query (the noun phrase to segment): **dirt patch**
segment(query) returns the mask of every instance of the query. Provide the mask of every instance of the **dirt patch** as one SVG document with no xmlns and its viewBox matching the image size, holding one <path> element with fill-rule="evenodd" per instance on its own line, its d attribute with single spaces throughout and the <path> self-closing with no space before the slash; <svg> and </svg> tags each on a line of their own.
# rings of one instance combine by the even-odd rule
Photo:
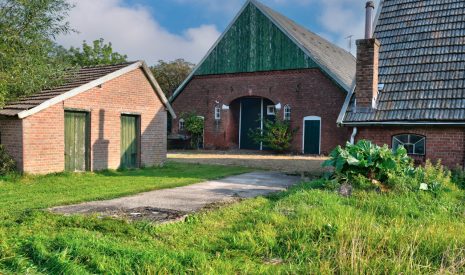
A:
<svg viewBox="0 0 465 275">
<path fill-rule="evenodd" d="M 188 163 L 221 165 L 234 166 L 240 166 L 260 169 L 284 172 L 290 174 L 304 175 L 307 177 L 320 176 L 329 170 L 322 167 L 322 163 L 328 158 L 320 156 L 305 156 L 283 155 L 275 155 L 252 151 L 171 151 L 168 155 L 169 161 Z"/>
<path fill-rule="evenodd" d="M 180 221 L 185 219 L 189 213 L 170 209 L 165 209 L 149 207 L 144 207 L 128 209 L 122 208 L 103 207 L 101 208 L 96 208 L 86 212 L 79 213 L 85 215 L 96 215 L 101 218 L 107 218 L 121 219 L 135 221 L 148 221 L 156 223 L 160 223 Z"/>
</svg>

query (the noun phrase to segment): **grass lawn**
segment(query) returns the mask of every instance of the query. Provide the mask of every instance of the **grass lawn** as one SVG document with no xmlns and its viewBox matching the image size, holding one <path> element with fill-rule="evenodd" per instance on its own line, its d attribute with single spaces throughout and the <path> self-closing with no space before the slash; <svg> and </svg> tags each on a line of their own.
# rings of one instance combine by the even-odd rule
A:
<svg viewBox="0 0 465 275">
<path fill-rule="evenodd" d="M 6 273 L 54 273 L 76 274 L 99 273 L 115 274 L 128 273 L 208 273 L 267 273 L 271 274 L 288 273 L 383 273 L 465 273 L 465 207 L 463 190 L 451 190 L 437 198 L 428 193 L 398 195 L 357 192 L 352 198 L 342 198 L 333 192 L 318 189 L 318 181 L 302 184 L 280 194 L 248 200 L 217 210 L 192 216 L 185 222 L 165 225 L 154 225 L 143 222 L 129 222 L 93 217 L 66 217 L 32 209 L 98 198 L 105 198 L 163 187 L 184 185 L 206 178 L 241 172 L 235 168 L 174 164 L 170 164 L 165 168 L 119 173 L 114 172 L 94 175 L 65 175 L 28 178 L 16 183 L 0 183 L 2 195 L 0 207 L 0 268 Z"/>
</svg>

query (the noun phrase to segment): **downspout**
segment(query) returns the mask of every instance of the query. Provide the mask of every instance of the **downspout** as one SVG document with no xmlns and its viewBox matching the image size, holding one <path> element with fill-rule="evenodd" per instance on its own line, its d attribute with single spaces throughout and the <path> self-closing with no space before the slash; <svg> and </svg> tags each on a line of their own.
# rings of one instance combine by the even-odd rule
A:
<svg viewBox="0 0 465 275">
<path fill-rule="evenodd" d="M 350 144 L 354 145 L 355 143 L 355 138 L 358 132 L 358 128 L 356 127 L 354 127 L 353 130 L 350 140 Z"/>
</svg>

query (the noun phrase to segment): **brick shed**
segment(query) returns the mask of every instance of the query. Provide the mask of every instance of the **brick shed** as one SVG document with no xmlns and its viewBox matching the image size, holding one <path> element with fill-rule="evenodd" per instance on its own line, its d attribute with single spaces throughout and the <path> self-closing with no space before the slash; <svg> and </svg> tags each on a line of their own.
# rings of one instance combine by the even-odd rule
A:
<svg viewBox="0 0 465 275">
<path fill-rule="evenodd" d="M 166 133 L 167 111 L 175 118 L 175 114 L 149 69 L 143 61 L 123 64 L 82 68 L 70 75 L 62 86 L 40 92 L 9 104 L 0 111 L 0 138 L 8 153 L 16 160 L 19 170 L 28 173 L 48 173 L 66 171 L 93 171 L 106 169 L 129 168 L 158 165 L 166 159 Z"/>
<path fill-rule="evenodd" d="M 357 55 L 356 88 L 347 98 L 338 121 L 340 125 L 346 126 L 353 134 L 353 140 L 367 139 L 381 145 L 386 144 L 395 148 L 403 145 L 420 164 L 429 159 L 435 162 L 441 159 L 443 164 L 451 168 L 464 165 L 465 159 L 465 33 L 462 27 L 465 23 L 465 13 L 463 2 L 431 1 L 384 0 L 378 10 L 373 31 L 371 23 L 374 13 L 374 3 L 371 1 L 366 4 L 367 14 L 366 39 L 357 41 Z"/>
<path fill-rule="evenodd" d="M 349 53 L 266 6 L 255 0 L 249 0 L 212 48 L 185 81 L 175 92 L 170 100 L 177 114 L 194 112 L 204 118 L 205 127 L 204 138 L 204 146 L 208 149 L 243 149 L 264 150 L 262 145 L 254 143 L 249 134 L 251 129 L 263 129 L 264 120 L 282 119 L 289 120 L 293 128 L 299 128 L 292 143 L 292 151 L 307 154 L 328 154 L 335 146 L 345 144 L 349 137 L 347 129 L 337 127 L 337 118 L 347 94 L 351 91 L 355 75 L 355 58 Z M 181 117 L 173 121 L 172 136 L 182 136 L 184 132 L 184 123 Z"/>
</svg>

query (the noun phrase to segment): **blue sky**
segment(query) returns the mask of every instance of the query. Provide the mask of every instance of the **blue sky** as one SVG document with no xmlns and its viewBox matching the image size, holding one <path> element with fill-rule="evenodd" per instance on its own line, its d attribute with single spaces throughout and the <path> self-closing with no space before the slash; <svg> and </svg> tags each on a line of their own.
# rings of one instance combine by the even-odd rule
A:
<svg viewBox="0 0 465 275">
<path fill-rule="evenodd" d="M 74 2 L 76 6 L 70 13 L 70 24 L 79 32 L 58 38 L 58 42 L 67 47 L 72 46 L 80 46 L 83 40 L 91 41 L 101 38 L 112 42 L 115 49 L 120 52 L 128 54 L 131 60 L 144 59 L 150 64 L 154 64 L 158 60 L 172 60 L 176 58 L 183 58 L 195 63 L 199 61 L 208 50 L 234 17 L 246 0 L 69 0 Z M 365 0 L 260 0 L 265 4 L 331 41 L 346 49 L 348 48 L 348 43 L 345 37 L 352 35 L 359 39 L 363 33 L 364 10 Z"/>
</svg>

